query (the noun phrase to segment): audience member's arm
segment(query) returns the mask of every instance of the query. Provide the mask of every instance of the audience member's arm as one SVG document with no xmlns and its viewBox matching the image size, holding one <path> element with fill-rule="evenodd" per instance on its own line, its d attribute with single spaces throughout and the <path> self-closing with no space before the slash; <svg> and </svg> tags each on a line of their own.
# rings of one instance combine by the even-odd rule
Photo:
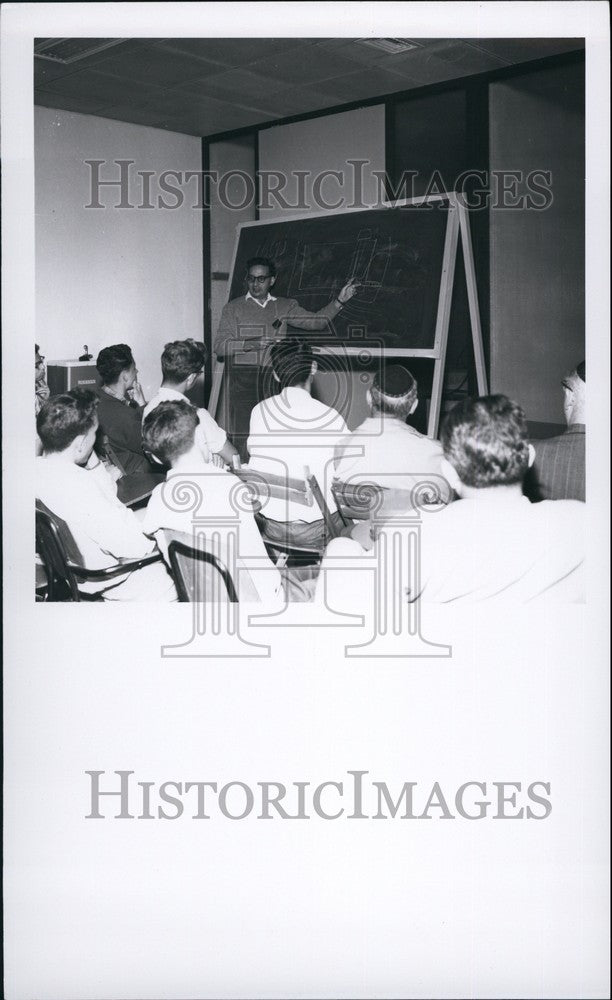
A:
<svg viewBox="0 0 612 1000">
<path fill-rule="evenodd" d="M 144 534 L 133 512 L 122 505 L 117 498 L 112 499 L 96 480 L 95 469 L 92 474 L 83 521 L 84 527 L 99 546 L 116 559 L 129 559 L 140 558 L 154 551 L 155 545 Z"/>
</svg>

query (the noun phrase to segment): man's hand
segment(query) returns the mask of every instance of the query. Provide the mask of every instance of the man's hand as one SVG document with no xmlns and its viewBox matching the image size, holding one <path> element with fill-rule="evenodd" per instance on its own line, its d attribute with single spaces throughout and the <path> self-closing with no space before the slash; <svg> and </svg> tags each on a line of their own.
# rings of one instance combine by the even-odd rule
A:
<svg viewBox="0 0 612 1000">
<path fill-rule="evenodd" d="M 350 281 L 345 284 L 338 294 L 337 299 L 340 304 L 344 305 L 348 300 L 354 296 L 360 284 L 360 281 Z"/>
<path fill-rule="evenodd" d="M 146 405 L 146 400 L 139 382 L 135 381 L 132 387 L 128 392 L 134 402 L 136 402 L 140 406 Z"/>
</svg>

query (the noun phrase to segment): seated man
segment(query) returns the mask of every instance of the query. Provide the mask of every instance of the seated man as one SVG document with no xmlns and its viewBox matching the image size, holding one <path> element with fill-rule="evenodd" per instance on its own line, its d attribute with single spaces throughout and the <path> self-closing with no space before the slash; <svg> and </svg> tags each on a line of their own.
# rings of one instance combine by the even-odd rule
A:
<svg viewBox="0 0 612 1000">
<path fill-rule="evenodd" d="M 406 419 L 414 412 L 418 404 L 418 391 L 416 381 L 410 372 L 400 364 L 393 364 L 375 374 L 367 399 L 371 414 L 350 436 L 342 448 L 335 472 L 339 479 L 352 484 L 372 482 L 382 486 L 412 491 L 421 482 L 430 480 L 440 489 L 443 485 L 441 475 L 442 448 L 438 441 L 428 438 L 406 423 Z M 443 500 L 450 500 L 450 491 L 447 487 Z"/>
<path fill-rule="evenodd" d="M 315 476 L 339 529 L 345 528 L 331 491 L 334 468 L 334 454 L 340 438 L 348 433 L 344 420 L 337 411 L 312 397 L 311 392 L 317 365 L 310 345 L 294 338 L 272 346 L 271 359 L 274 377 L 281 387 L 280 393 L 257 404 L 252 411 L 247 448 L 250 456 L 249 467 L 264 473 L 303 480 L 305 466 Z M 318 505 L 310 508 L 291 501 L 269 498 L 263 509 L 266 539 L 322 549 L 326 542 L 325 526 Z"/>
<path fill-rule="evenodd" d="M 44 362 L 44 356 L 40 355 L 39 345 L 35 343 L 35 415 L 37 415 L 45 402 L 49 398 L 50 392 L 49 388 L 46 382 L 46 374 Z"/>
<path fill-rule="evenodd" d="M 121 344 L 101 349 L 96 362 L 96 366 L 102 383 L 99 393 L 98 417 L 101 430 L 107 437 L 121 471 L 128 475 L 157 471 L 142 453 L 142 411 L 146 402 L 137 379 L 138 373 L 129 345 Z"/>
<path fill-rule="evenodd" d="M 438 603 L 472 602 L 493 599 L 523 603 L 547 596 L 559 601 L 584 601 L 584 504 L 572 500 L 532 504 L 522 494 L 523 479 L 534 454 L 528 442 L 526 422 L 521 408 L 502 394 L 463 401 L 446 417 L 441 433 L 443 474 L 461 499 L 436 512 L 423 511 L 421 531 L 419 566 L 405 567 L 406 596 L 410 602 L 419 598 Z M 393 534 L 407 529 L 386 525 L 374 546 L 374 555 L 384 549 L 389 552 Z M 332 577 L 342 575 L 344 589 L 352 584 L 346 573 L 329 574 L 335 593 L 342 583 Z M 355 554 L 363 551 L 356 542 L 343 539 L 343 555 L 351 545 Z M 333 555 L 332 542 L 327 553 Z"/>
<path fill-rule="evenodd" d="M 203 373 L 206 356 L 205 346 L 192 339 L 167 343 L 161 356 L 162 382 L 159 390 L 144 408 L 143 421 L 161 401 L 189 401 L 185 394 L 195 383 L 199 375 Z M 198 415 L 203 431 L 203 440 L 209 453 L 219 455 L 222 461 L 231 466 L 233 457 L 237 455 L 237 451 L 228 440 L 226 434 L 206 409 L 198 408 Z"/>
<path fill-rule="evenodd" d="M 534 500 L 560 500 L 564 499 L 585 500 L 585 434 L 586 412 L 586 376 L 585 363 L 583 360 L 562 382 L 564 393 L 564 413 L 568 427 L 562 435 L 548 439 L 534 441 L 535 459 L 533 470 L 535 489 L 532 495 Z"/>
<path fill-rule="evenodd" d="M 52 398 L 44 404 L 37 418 L 37 429 L 44 448 L 43 456 L 36 460 L 36 495 L 48 508 L 68 525 L 87 569 L 99 569 L 114 565 L 118 560 L 141 558 L 155 551 L 155 546 L 143 533 L 135 514 L 120 503 L 115 494 L 115 485 L 93 452 L 98 424 L 96 395 L 88 390 L 76 389 Z M 90 593 L 102 592 L 105 600 L 148 601 L 172 601 L 177 599 L 173 582 L 162 562 L 157 562 L 108 581 L 91 581 L 80 584 L 81 589 Z"/>
<path fill-rule="evenodd" d="M 233 474 L 206 461 L 207 448 L 204 428 L 198 418 L 198 411 L 185 400 L 161 402 L 145 419 L 143 429 L 145 447 L 158 459 L 171 467 L 166 483 L 156 487 L 149 502 L 143 522 L 144 531 L 155 537 L 166 558 L 168 541 L 163 532 L 193 535 L 194 529 L 207 550 L 218 556 L 231 573 L 241 601 L 261 601 L 277 607 L 284 602 L 279 571 L 270 561 L 252 513 L 244 509 L 237 496 L 244 488 Z M 180 496 L 190 496 L 201 493 L 200 505 L 180 504 Z M 247 557 L 262 561 L 258 568 L 249 568 L 243 561 Z M 232 550 L 236 555 L 236 566 L 232 565 Z"/>
</svg>

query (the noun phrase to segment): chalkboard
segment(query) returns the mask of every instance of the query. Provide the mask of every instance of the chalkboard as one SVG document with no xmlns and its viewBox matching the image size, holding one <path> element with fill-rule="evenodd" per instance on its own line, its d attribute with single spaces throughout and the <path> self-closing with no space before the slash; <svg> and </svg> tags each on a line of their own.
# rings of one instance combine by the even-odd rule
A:
<svg viewBox="0 0 612 1000">
<path fill-rule="evenodd" d="M 445 238 L 449 214 L 449 202 L 445 201 L 406 205 L 241 225 L 239 231 L 230 289 L 230 299 L 246 293 L 244 278 L 247 260 L 257 255 L 275 260 L 278 275 L 272 294 L 297 300 L 302 307 L 314 312 L 326 305 L 350 278 L 361 282 L 358 291 L 329 325 L 328 331 L 317 335 L 317 341 L 356 346 L 371 344 L 390 349 L 433 350 L 444 257 Z"/>
</svg>

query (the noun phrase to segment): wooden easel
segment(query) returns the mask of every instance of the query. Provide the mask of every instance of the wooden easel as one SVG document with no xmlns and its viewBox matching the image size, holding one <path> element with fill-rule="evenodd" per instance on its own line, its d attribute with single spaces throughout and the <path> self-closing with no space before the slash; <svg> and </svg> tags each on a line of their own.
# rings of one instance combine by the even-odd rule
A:
<svg viewBox="0 0 612 1000">
<path fill-rule="evenodd" d="M 399 358 L 415 357 L 432 359 L 435 363 L 427 434 L 431 439 L 438 435 L 451 308 L 459 233 L 461 237 L 478 392 L 484 396 L 488 391 L 476 279 L 468 212 L 461 194 L 456 191 L 443 195 L 432 195 L 427 198 L 414 198 L 376 207 L 390 209 L 436 201 L 448 201 L 449 205 L 437 313 L 434 344 L 431 349 L 391 348 L 368 348 L 372 357 Z M 215 359 L 208 410 L 216 418 L 223 380 L 225 365 L 223 360 Z M 363 347 L 330 344 L 323 347 L 312 346 L 315 353 L 334 354 L 348 357 L 362 355 Z M 241 231 L 246 226 L 266 226 L 261 222 L 242 223 L 238 228 L 231 273 L 233 274 Z M 331 213 L 311 213 L 308 217 L 327 216 Z M 286 217 L 287 222 L 298 220 L 304 216 Z M 349 212 L 364 212 L 363 208 L 345 210 Z M 249 348 L 248 353 L 253 354 L 253 348 Z"/>
</svg>

